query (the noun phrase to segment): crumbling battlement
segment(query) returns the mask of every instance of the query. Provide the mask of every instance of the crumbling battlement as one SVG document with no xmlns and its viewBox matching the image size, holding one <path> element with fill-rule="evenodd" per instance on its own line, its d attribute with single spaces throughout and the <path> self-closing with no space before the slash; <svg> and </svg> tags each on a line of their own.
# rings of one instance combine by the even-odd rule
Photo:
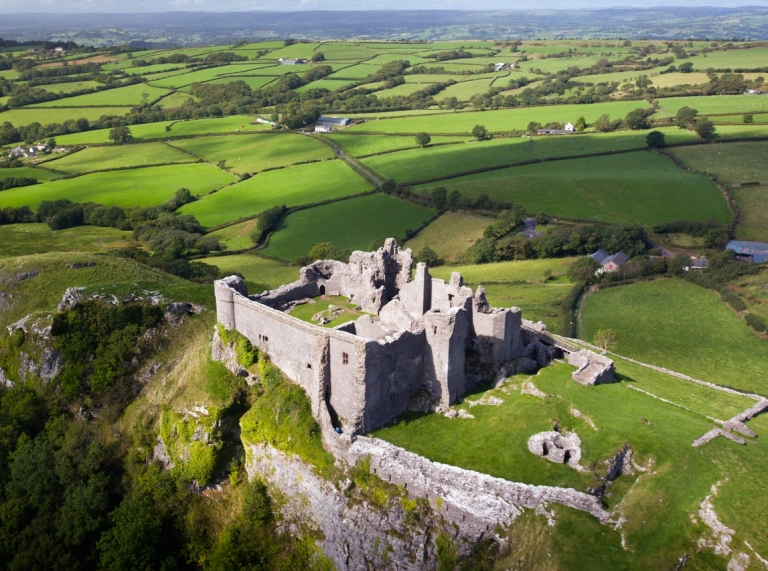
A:
<svg viewBox="0 0 768 571">
<path fill-rule="evenodd" d="M 406 410 L 416 392 L 427 392 L 436 408 L 453 404 L 469 389 L 466 373 L 467 353 L 472 353 L 481 366 L 493 369 L 522 355 L 521 314 L 519 308 L 499 309 L 489 306 L 481 287 L 475 292 L 463 284 L 462 276 L 455 272 L 448 282 L 432 278 L 425 264 L 419 264 L 411 281 L 413 263 L 410 250 L 402 250 L 394 239 L 390 239 L 376 252 L 353 252 L 348 264 L 332 260 L 318 261 L 301 269 L 299 280 L 250 297 L 242 280 L 233 275 L 215 283 L 218 320 L 227 328 L 239 331 L 270 358 L 290 378 L 304 388 L 311 400 L 314 413 L 319 420 L 322 408 L 326 408 L 335 427 L 352 434 L 369 432 L 389 422 Z M 297 302 L 323 294 L 346 296 L 368 314 L 330 330 L 298 320 L 282 310 Z"/>
</svg>

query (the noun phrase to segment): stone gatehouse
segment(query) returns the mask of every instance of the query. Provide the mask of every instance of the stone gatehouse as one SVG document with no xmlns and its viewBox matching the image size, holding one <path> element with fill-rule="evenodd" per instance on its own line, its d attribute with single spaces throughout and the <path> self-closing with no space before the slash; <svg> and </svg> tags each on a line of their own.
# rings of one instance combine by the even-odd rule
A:
<svg viewBox="0 0 768 571">
<path fill-rule="evenodd" d="M 454 271 L 449 282 L 431 277 L 425 263 L 417 264 L 414 277 L 411 249 L 403 250 L 391 237 L 377 252 L 354 252 L 347 263 L 332 260 L 318 261 L 300 270 L 300 279 L 277 289 L 249 296 L 244 282 L 235 275 L 215 282 L 218 321 L 225 327 L 242 333 L 310 396 L 314 416 L 326 427 L 328 420 L 345 434 L 365 434 L 390 422 L 416 401 L 435 409 L 453 404 L 478 382 L 492 378 L 502 365 L 518 358 L 532 363 L 534 347 L 539 366 L 547 365 L 559 349 L 542 345 L 529 327 L 524 327 L 520 308 L 497 309 L 488 304 L 481 286 L 474 292 L 463 284 L 462 275 Z M 317 295 L 346 296 L 365 313 L 356 320 L 328 329 L 292 317 L 287 310 Z"/>
</svg>

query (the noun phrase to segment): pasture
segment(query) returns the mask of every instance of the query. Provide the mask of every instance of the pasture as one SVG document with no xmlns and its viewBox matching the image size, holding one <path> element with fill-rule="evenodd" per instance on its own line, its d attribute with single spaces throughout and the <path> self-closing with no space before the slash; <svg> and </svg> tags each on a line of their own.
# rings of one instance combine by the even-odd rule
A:
<svg viewBox="0 0 768 571">
<path fill-rule="evenodd" d="M 660 221 L 683 219 L 704 220 L 711 217 L 724 223 L 731 219 L 731 214 L 726 202 L 719 190 L 706 176 L 686 173 L 680 169 L 669 159 L 648 151 L 562 160 L 557 163 L 545 162 L 474 174 L 420 186 L 415 189 L 429 191 L 436 186 L 445 186 L 449 191 L 458 190 L 463 195 L 473 198 L 485 193 L 495 200 L 523 204 L 529 212 L 546 212 L 551 215 L 581 218 L 616 223 L 637 223 L 649 226 Z"/>
<path fill-rule="evenodd" d="M 481 142 L 475 141 L 466 143 L 403 151 L 365 158 L 362 162 L 386 178 L 392 178 L 400 183 L 422 180 L 464 172 L 479 168 L 522 162 L 532 158 L 532 147 L 528 138 L 517 138 L 513 139 L 499 139 Z"/>
<path fill-rule="evenodd" d="M 210 135 L 222 133 L 251 132 L 271 130 L 271 126 L 260 124 L 250 124 L 255 118 L 239 115 L 222 118 L 217 118 L 176 121 L 170 121 L 133 125 L 129 126 L 133 138 L 137 140 L 150 139 L 161 139 L 201 135 Z M 56 137 L 57 143 L 61 145 L 80 145 L 110 143 L 109 136 L 110 129 L 100 129 Z"/>
<path fill-rule="evenodd" d="M 206 84 L 225 84 L 237 81 L 241 81 L 248 85 L 253 90 L 259 89 L 275 81 L 277 78 L 270 76 L 247 76 L 231 75 L 206 82 Z"/>
<path fill-rule="evenodd" d="M 723 144 L 712 144 L 677 148 L 670 151 L 676 158 L 684 163 L 693 171 L 709 173 L 716 177 L 720 182 L 727 186 L 737 186 L 741 184 L 753 182 L 768 183 L 768 141 L 757 141 L 753 142 L 738 142 Z"/>
<path fill-rule="evenodd" d="M 234 176 L 218 168 L 203 164 L 160 166 L 131 170 L 128 177 L 124 171 L 117 171 L 89 174 L 74 178 L 58 180 L 28 187 L 19 187 L 0 192 L 0 208 L 8 206 L 28 206 L 34 210 L 44 200 L 68 199 L 74 202 L 86 202 L 91 201 L 99 204 L 125 207 L 140 206 L 144 207 L 160 204 L 171 198 L 179 188 L 187 188 L 195 195 L 205 194 L 216 188 L 235 180 Z"/>
<path fill-rule="evenodd" d="M 0 180 L 7 178 L 31 177 L 41 181 L 54 180 L 52 179 L 61 178 L 61 174 L 52 172 L 43 168 L 39 168 L 28 166 L 12 168 L 6 168 L 0 169 Z"/>
<path fill-rule="evenodd" d="M 209 234 L 218 239 L 225 250 L 239 250 L 252 248 L 255 245 L 250 237 L 250 233 L 257 228 L 258 221 L 257 217 L 243 222 L 224 227 Z"/>
<path fill-rule="evenodd" d="M 148 143 L 144 144 L 121 145 L 98 147 L 89 147 L 44 165 L 49 168 L 68 173 L 81 173 L 99 170 L 116 169 L 128 167 L 149 166 L 163 164 L 195 162 L 195 158 L 187 154 L 172 148 L 162 143 Z"/>
<path fill-rule="evenodd" d="M 272 259 L 261 257 L 252 253 L 246 253 L 206 258 L 200 261 L 218 267 L 227 275 L 238 273 L 244 277 L 249 288 L 249 293 L 253 294 L 260 293 L 267 289 L 275 289 L 282 285 L 295 281 L 299 278 L 299 267 L 283 263 Z"/>
<path fill-rule="evenodd" d="M 751 186 L 747 187 L 731 189 L 730 193 L 736 201 L 742 212 L 742 217 L 736 228 L 736 238 L 743 240 L 747 240 L 768 242 L 768 186 Z"/>
<path fill-rule="evenodd" d="M 326 89 L 330 91 L 335 91 L 353 84 L 357 80 L 345 80 L 324 78 L 302 86 L 295 90 L 300 93 L 313 89 Z"/>
<path fill-rule="evenodd" d="M 375 94 L 378 98 L 401 97 L 408 97 L 432 84 L 410 83 L 405 83 L 391 88 L 384 89 L 376 92 Z"/>
<path fill-rule="evenodd" d="M 31 224 L 16 224 L 0 226 L 0 257 L 22 256 L 52 252 L 102 252 L 112 248 L 125 247 L 132 243 L 132 233 L 128 231 L 122 231 L 112 228 L 105 228 L 86 226 L 54 231 L 49 228 L 47 224 L 39 223 Z"/>
<path fill-rule="evenodd" d="M 442 266 L 430 269 L 430 273 L 435 277 L 448 281 L 452 272 L 458 272 L 462 274 L 466 283 L 470 284 L 474 287 L 490 283 L 510 283 L 514 282 L 545 283 L 545 273 L 550 272 L 553 277 L 566 275 L 568 267 L 578 258 L 557 258 L 502 262 L 478 265 L 450 266 Z"/>
<path fill-rule="evenodd" d="M 441 101 L 450 97 L 455 97 L 460 101 L 467 101 L 475 95 L 486 93 L 496 78 L 483 78 L 463 81 L 448 87 L 434 96 L 436 100 Z"/>
<path fill-rule="evenodd" d="M 381 66 L 364 63 L 342 68 L 328 76 L 327 79 L 353 79 L 360 80 L 378 72 Z"/>
<path fill-rule="evenodd" d="M 162 108 L 173 108 L 182 106 L 190 100 L 199 101 L 199 99 L 187 93 L 181 92 L 175 92 L 162 98 L 162 99 L 156 104 Z"/>
<path fill-rule="evenodd" d="M 710 68 L 718 70 L 731 69 L 752 69 L 765 67 L 768 56 L 768 48 L 762 47 L 754 48 L 712 52 L 698 56 L 687 57 L 679 62 L 688 61 L 694 63 L 694 69 L 704 71 Z"/>
<path fill-rule="evenodd" d="M 152 102 L 168 94 L 168 90 L 150 86 L 146 84 L 135 84 L 128 86 L 104 90 L 93 93 L 60 99 L 37 104 L 29 107 L 33 108 L 68 107 L 124 106 L 132 106 L 139 105 L 144 99 L 146 93 L 146 101 Z"/>
<path fill-rule="evenodd" d="M 533 149 L 533 154 L 532 158 L 541 159 L 601 153 L 620 150 L 647 149 L 646 138 L 649 131 L 618 131 L 610 133 L 586 133 L 563 136 L 536 136 L 531 138 Z M 671 145 L 678 143 L 699 141 L 698 135 L 689 131 L 680 129 L 676 128 L 663 128 L 655 129 L 664 133 L 666 144 Z"/>
<path fill-rule="evenodd" d="M 361 177 L 340 160 L 333 160 L 270 171 L 261 173 L 247 180 L 221 190 L 194 203 L 186 205 L 180 209 L 182 213 L 195 215 L 204 226 L 213 227 L 258 214 L 271 207 L 284 204 L 290 207 L 318 202 L 364 192 L 371 190 L 371 186 Z"/>
<path fill-rule="evenodd" d="M 44 126 L 54 123 L 62 123 L 70 119 L 74 120 L 82 118 L 94 121 L 104 116 L 114 116 L 123 117 L 129 110 L 124 107 L 99 107 L 77 108 L 43 108 L 23 107 L 0 112 L 0 123 L 9 122 L 16 127 L 25 126 L 37 122 Z"/>
<path fill-rule="evenodd" d="M 737 316 L 721 301 L 716 293 L 678 279 L 665 279 L 597 291 L 587 298 L 583 314 L 584 335 L 590 341 L 598 329 L 613 329 L 619 334 L 615 352 L 649 363 L 673 369 L 699 379 L 768 395 L 768 385 L 764 373 L 765 364 L 768 360 L 768 345 L 751 333 L 742 319 Z"/>
<path fill-rule="evenodd" d="M 647 108 L 648 104 L 644 100 L 600 103 L 591 105 L 558 105 L 477 112 L 449 113 L 431 116 L 370 120 L 364 123 L 352 126 L 348 130 L 390 133 L 414 133 L 425 131 L 432 134 L 437 133 L 461 134 L 470 133 L 473 127 L 478 124 L 485 125 L 490 132 L 501 132 L 525 129 L 529 122 L 537 121 L 543 124 L 554 121 L 564 122 L 573 121 L 583 115 L 588 123 L 592 123 L 605 112 L 615 118 L 622 118 L 631 111 L 637 108 Z"/>
<path fill-rule="evenodd" d="M 406 149 L 414 149 L 419 147 L 413 136 L 381 135 L 356 135 L 336 132 L 322 135 L 325 137 L 342 146 L 352 157 L 360 157 Z M 467 141 L 468 137 L 444 137 L 436 136 L 431 138 L 430 146 L 442 143 L 462 143 Z"/>
<path fill-rule="evenodd" d="M 296 163 L 334 158 L 335 153 L 329 146 L 313 138 L 294 134 L 266 134 L 220 136 L 216 137 L 204 137 L 174 141 L 172 145 L 202 158 L 206 161 L 215 164 L 222 160 L 226 161 L 226 167 L 239 174 L 252 173 L 270 168 L 282 167 Z"/>
<path fill-rule="evenodd" d="M 712 96 L 663 98 L 659 100 L 659 109 L 657 113 L 661 116 L 674 116 L 680 108 L 688 106 L 696 109 L 702 115 L 709 115 L 743 113 L 761 111 L 768 111 L 768 97 L 745 95 L 710 95 Z"/>
<path fill-rule="evenodd" d="M 414 237 L 405 243 L 405 247 L 412 249 L 415 254 L 425 247 L 430 247 L 438 256 L 442 260 L 449 262 L 455 262 L 478 239 L 482 237 L 484 229 L 494 220 L 475 216 L 470 216 L 446 212 L 427 226 Z"/>
<path fill-rule="evenodd" d="M 90 80 L 83 80 L 85 81 L 76 82 L 60 83 L 44 85 L 40 86 L 41 88 L 53 93 L 57 93 L 68 94 L 78 90 L 92 89 L 103 84 Z M 66 99 L 60 101 L 66 101 Z"/>
<path fill-rule="evenodd" d="M 423 207 L 381 194 L 374 194 L 369 196 L 359 197 L 296 212 L 285 218 L 278 229 L 271 237 L 265 253 L 288 260 L 306 255 L 315 244 L 322 242 L 330 242 L 339 247 L 351 250 L 367 250 L 373 240 L 390 237 L 402 240 L 408 229 L 416 229 L 437 213 L 432 209 Z"/>
</svg>

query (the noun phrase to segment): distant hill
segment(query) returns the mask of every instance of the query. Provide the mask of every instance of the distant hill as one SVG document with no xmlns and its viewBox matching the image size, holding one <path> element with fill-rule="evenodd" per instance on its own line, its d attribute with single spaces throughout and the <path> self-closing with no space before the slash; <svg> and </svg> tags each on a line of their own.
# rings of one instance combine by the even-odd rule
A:
<svg viewBox="0 0 768 571">
<path fill-rule="evenodd" d="M 768 39 L 768 7 L 712 8 L 679 7 L 657 8 L 616 8 L 595 10 L 465 11 L 314 11 L 292 12 L 172 12 L 160 14 L 113 14 L 105 13 L 83 14 L 4 14 L 0 24 L 0 36 L 20 40 L 65 39 L 93 45 L 123 44 L 129 42 L 146 42 L 156 46 L 210 44 L 259 39 L 395 38 L 402 40 L 535 38 L 712 39 L 738 39 L 757 40 Z"/>
</svg>

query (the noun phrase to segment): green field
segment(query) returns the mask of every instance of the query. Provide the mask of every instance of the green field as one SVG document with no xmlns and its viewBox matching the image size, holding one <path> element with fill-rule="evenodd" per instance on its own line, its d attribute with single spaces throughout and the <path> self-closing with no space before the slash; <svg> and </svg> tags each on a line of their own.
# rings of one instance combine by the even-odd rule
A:
<svg viewBox="0 0 768 571">
<path fill-rule="evenodd" d="M 24 107 L 10 110 L 0 113 L 0 123 L 9 122 L 16 127 L 25 126 L 35 122 L 45 125 L 53 123 L 62 123 L 69 119 L 87 118 L 90 122 L 105 116 L 124 116 L 129 110 L 124 107 L 67 108 L 55 109 Z"/>
<path fill-rule="evenodd" d="M 677 148 L 671 151 L 673 155 L 684 163 L 692 170 L 698 172 L 704 172 L 714 175 L 719 181 L 727 186 L 737 186 L 741 184 L 753 182 L 768 183 L 768 140 L 742 143 L 713 144 L 690 147 Z"/>
<path fill-rule="evenodd" d="M 393 97 L 407 97 L 425 88 L 428 84 L 405 83 L 391 88 L 380 90 L 375 92 L 376 97 L 382 99 Z"/>
<path fill-rule="evenodd" d="M 699 56 L 692 56 L 678 62 L 688 61 L 693 62 L 695 70 L 706 70 L 710 68 L 719 69 L 733 69 L 737 68 L 750 69 L 765 67 L 765 62 L 768 61 L 768 48 L 762 47 L 756 47 L 756 48 L 733 50 L 718 52 L 713 52 Z"/>
<path fill-rule="evenodd" d="M 210 134 L 265 131 L 271 128 L 267 125 L 260 124 L 250 125 L 255 118 L 246 116 L 236 115 L 224 118 L 177 121 L 170 121 L 133 125 L 129 126 L 133 139 L 158 139 Z M 78 145 L 110 143 L 109 136 L 110 129 L 101 129 L 56 137 L 57 143 L 61 145 Z M 170 126 L 170 130 L 165 129 Z"/>
<path fill-rule="evenodd" d="M 32 177 L 40 181 L 52 180 L 57 178 L 61 178 L 61 174 L 56 173 L 43 169 L 45 168 L 25 167 L 18 167 L 16 168 L 8 168 L 0 169 L 0 180 L 6 178 Z"/>
<path fill-rule="evenodd" d="M 222 160 L 226 160 L 226 167 L 239 174 L 247 172 L 252 173 L 270 168 L 287 166 L 295 163 L 327 159 L 335 156 L 334 151 L 327 145 L 311 137 L 289 134 L 259 134 L 257 135 L 240 135 L 198 138 L 175 141 L 173 145 L 215 164 Z"/>
<path fill-rule="evenodd" d="M 163 98 L 156 104 L 162 108 L 172 108 L 179 107 L 185 104 L 188 100 L 199 101 L 196 97 L 194 97 L 187 93 L 181 92 L 175 92 Z"/>
<path fill-rule="evenodd" d="M 68 199 L 75 202 L 95 202 L 99 204 L 127 207 L 136 206 L 150 206 L 166 202 L 180 188 L 187 188 L 195 195 L 205 194 L 218 187 L 236 180 L 234 176 L 218 168 L 203 164 L 160 166 L 131 170 L 128 177 L 127 172 L 117 171 L 90 174 L 79 177 L 48 182 L 41 185 L 14 188 L 0 192 L 0 207 L 12 206 L 17 207 L 25 205 L 35 209 L 43 200 Z"/>
<path fill-rule="evenodd" d="M 266 253 L 288 260 L 292 260 L 307 254 L 314 245 L 321 242 L 330 242 L 342 248 L 353 250 L 367 250 L 371 241 L 381 238 L 393 237 L 399 240 L 404 239 L 407 229 L 416 229 L 435 214 L 434 210 L 419 206 L 381 194 L 375 194 L 368 196 L 351 199 L 297 212 L 286 217 L 276 232 L 271 237 Z M 312 228 L 311 233 L 306 230 Z"/>
<path fill-rule="evenodd" d="M 380 70 L 380 66 L 366 63 L 362 64 L 359 64 L 343 68 L 335 72 L 328 76 L 328 79 L 362 79 L 376 73 Z"/>
<path fill-rule="evenodd" d="M 649 131 L 618 131 L 610 133 L 587 133 L 575 135 L 559 136 L 538 136 L 531 138 L 533 145 L 533 158 L 539 159 L 601 153 L 619 150 L 647 149 L 646 138 Z M 658 130 L 665 134 L 665 142 L 669 145 L 679 143 L 700 141 L 699 137 L 690 131 L 676 128 L 659 128 Z"/>
<path fill-rule="evenodd" d="M 81 173 L 90 171 L 154 165 L 163 164 L 195 162 L 195 158 L 187 154 L 161 143 L 148 143 L 144 144 L 121 145 L 100 147 L 89 147 L 57 160 L 45 163 L 45 167 L 68 173 Z"/>
<path fill-rule="evenodd" d="M 190 85 L 194 83 L 204 82 L 218 78 L 229 73 L 237 72 L 240 68 L 229 66 L 218 66 L 216 67 L 174 75 L 173 76 L 160 79 L 150 79 L 152 85 L 161 88 L 178 88 Z M 254 68 L 259 67 L 254 65 Z"/>
<path fill-rule="evenodd" d="M 68 94 L 72 92 L 87 89 L 92 89 L 103 84 L 90 80 L 83 80 L 85 81 L 52 84 L 39 86 L 47 91 L 54 93 L 61 93 Z M 68 99 L 59 100 L 64 104 Z"/>
<path fill-rule="evenodd" d="M 720 191 L 706 176 L 686 173 L 667 158 L 647 151 L 613 155 L 561 160 L 556 163 L 545 162 L 465 176 L 420 186 L 415 188 L 428 191 L 436 186 L 442 186 L 473 198 L 485 193 L 495 200 L 523 204 L 529 212 L 546 212 L 551 215 L 574 217 L 620 223 L 636 223 L 651 225 L 660 221 L 683 219 L 704 220 L 711 217 L 723 222 L 730 220 L 731 213 Z"/>
<path fill-rule="evenodd" d="M 312 89 L 326 89 L 330 91 L 335 91 L 350 85 L 356 81 L 352 80 L 337 80 L 324 78 L 300 87 L 295 90 L 300 93 Z"/>
<path fill-rule="evenodd" d="M 338 133 L 324 134 L 323 136 L 343 146 L 352 156 L 357 157 L 365 156 L 405 149 L 413 149 L 419 147 L 413 136 L 381 135 L 357 135 Z M 431 138 L 431 145 L 449 142 L 466 142 L 468 137 L 442 137 L 436 136 Z"/>
<path fill-rule="evenodd" d="M 16 224 L 0 226 L 0 257 L 21 256 L 51 252 L 65 252 L 69 251 L 86 252 L 98 252 L 117 247 L 124 247 L 132 243 L 132 233 L 111 228 L 105 228 L 85 226 L 55 231 L 51 230 L 47 224 L 35 224 Z"/>
<path fill-rule="evenodd" d="M 132 106 L 141 104 L 146 93 L 148 102 L 152 102 L 167 94 L 169 90 L 150 86 L 146 84 L 135 84 L 128 86 L 105 90 L 93 93 L 45 102 L 29 107 L 33 108 L 68 107 L 123 106 Z"/>
<path fill-rule="evenodd" d="M 494 220 L 486 218 L 457 214 L 450 212 L 446 212 L 430 224 L 415 237 L 404 244 L 416 253 L 425 247 L 430 247 L 438 256 L 442 260 L 450 262 L 455 261 L 478 239 L 482 237 L 484 229 Z"/>
<path fill-rule="evenodd" d="M 483 284 L 488 302 L 495 307 L 519 307 L 522 311 L 523 318 L 533 321 L 544 321 L 548 331 L 558 334 L 563 334 L 563 323 L 564 309 L 560 304 L 567 296 L 571 288 L 570 284 L 566 283 L 548 284 L 543 285 L 514 283 L 515 284 Z"/>
<path fill-rule="evenodd" d="M 275 81 L 275 77 L 265 76 L 241 76 L 228 76 L 206 82 L 206 84 L 225 84 L 237 81 L 241 81 L 247 84 L 250 88 L 255 90 Z"/>
<path fill-rule="evenodd" d="M 730 310 L 715 293 L 681 280 L 671 279 L 624 286 L 599 291 L 587 298 L 583 315 L 584 334 L 590 341 L 598 329 L 614 329 L 618 334 L 616 352 L 652 364 L 667 367 L 696 378 L 749 391 L 768 394 L 768 383 L 765 378 L 765 365 L 768 361 L 768 345 L 750 332 L 745 323 Z"/>
<path fill-rule="evenodd" d="M 205 258 L 201 261 L 218 267 L 225 273 L 238 273 L 242 275 L 249 287 L 249 293 L 254 294 L 260 293 L 266 289 L 275 289 L 284 284 L 290 283 L 299 279 L 299 267 L 259 256 L 254 254 L 247 253 Z"/>
<path fill-rule="evenodd" d="M 736 238 L 743 240 L 747 240 L 768 242 L 768 186 L 751 186 L 730 190 L 731 194 L 736 201 L 742 212 L 742 217 L 736 228 Z"/>
<path fill-rule="evenodd" d="M 628 101 L 601 103 L 586 105 L 559 105 L 502 110 L 460 113 L 449 113 L 438 115 L 391 119 L 379 119 L 352 126 L 348 130 L 393 133 L 416 133 L 422 131 L 433 133 L 470 133 L 473 127 L 478 124 L 485 125 L 490 132 L 502 132 L 514 130 L 524 130 L 530 121 L 537 121 L 543 124 L 554 121 L 562 122 L 575 121 L 580 116 L 584 116 L 587 123 L 592 123 L 601 115 L 607 113 L 615 118 L 622 118 L 631 111 L 637 108 L 648 108 L 646 101 Z"/>
<path fill-rule="evenodd" d="M 361 193 L 372 189 L 369 184 L 340 160 L 332 160 L 261 173 L 245 181 L 224 189 L 197 202 L 185 206 L 180 210 L 184 213 L 195 215 L 204 226 L 212 227 L 255 215 L 271 207 L 282 204 L 294 206 L 319 202 L 330 199 Z"/>
<path fill-rule="evenodd" d="M 513 139 L 499 139 L 481 142 L 475 141 L 466 144 L 448 145 L 422 149 L 408 150 L 365 158 L 362 162 L 386 178 L 392 178 L 399 183 L 409 182 L 454 174 L 480 168 L 522 162 L 532 158 L 530 141 L 524 137 Z"/>
<path fill-rule="evenodd" d="M 556 259 L 548 259 L 502 262 L 480 265 L 452 266 L 443 266 L 430 269 L 430 273 L 434 276 L 448 281 L 452 272 L 458 272 L 462 274 L 466 283 L 476 286 L 488 283 L 517 282 L 539 283 L 545 281 L 545 273 L 550 272 L 553 277 L 566 275 L 568 267 L 578 258 L 560 258 Z"/>
<path fill-rule="evenodd" d="M 254 244 L 250 236 L 251 232 L 256 229 L 258 221 L 257 217 L 237 224 L 234 224 L 210 233 L 210 235 L 216 237 L 225 250 L 240 250 L 252 248 Z"/>
<path fill-rule="evenodd" d="M 455 97 L 460 101 L 468 101 L 472 96 L 486 93 L 495 79 L 483 78 L 485 79 L 475 79 L 463 81 L 448 87 L 434 96 L 437 101 L 442 101 L 447 98 L 451 97 Z"/>
<path fill-rule="evenodd" d="M 768 97 L 749 95 L 714 95 L 699 97 L 676 97 L 659 99 L 659 109 L 658 113 L 662 116 L 674 116 L 680 108 L 687 106 L 696 109 L 701 115 L 717 114 L 744 113 L 758 111 L 768 111 Z"/>
</svg>

